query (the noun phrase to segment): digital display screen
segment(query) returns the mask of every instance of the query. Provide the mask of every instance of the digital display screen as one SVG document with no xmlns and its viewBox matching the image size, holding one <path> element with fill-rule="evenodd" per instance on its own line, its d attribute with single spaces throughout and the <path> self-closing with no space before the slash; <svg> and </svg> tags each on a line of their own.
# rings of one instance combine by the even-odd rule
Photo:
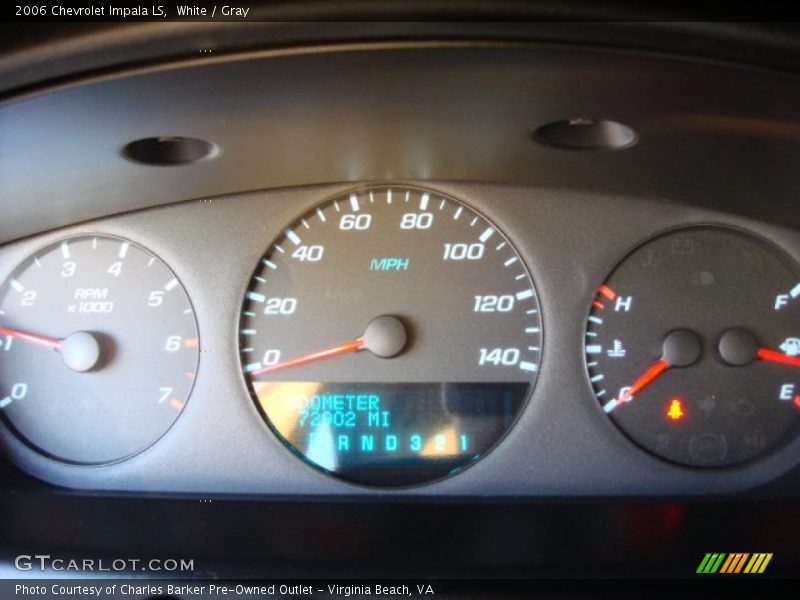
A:
<svg viewBox="0 0 800 600">
<path fill-rule="evenodd" d="M 332 383 L 301 381 L 297 382 L 255 382 L 254 387 L 258 402 L 271 426 L 292 449 L 314 465 L 353 482 L 380 486 L 404 486 L 440 478 L 459 470 L 479 458 L 499 440 L 511 425 L 527 395 L 529 384 L 513 382 L 495 383 Z"/>
</svg>

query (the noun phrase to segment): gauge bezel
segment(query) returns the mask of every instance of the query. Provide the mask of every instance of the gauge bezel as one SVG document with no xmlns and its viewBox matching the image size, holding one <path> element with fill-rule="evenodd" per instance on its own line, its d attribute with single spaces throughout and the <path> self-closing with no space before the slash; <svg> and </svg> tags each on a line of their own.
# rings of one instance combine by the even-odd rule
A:
<svg viewBox="0 0 800 600">
<path fill-rule="evenodd" d="M 725 465 L 692 465 L 668 458 L 646 448 L 634 438 L 610 416 L 602 410 L 602 403 L 596 394 L 591 378 L 588 356 L 585 349 L 587 342 L 586 334 L 592 313 L 592 301 L 596 297 L 592 295 L 587 305 L 581 336 L 580 345 L 583 364 L 584 381 L 595 414 L 628 443 L 647 456 L 666 465 L 698 473 L 712 473 L 736 472 L 748 469 L 757 464 L 769 460 L 784 450 L 800 432 L 800 418 L 766 449 L 745 460 Z M 697 221 L 673 226 L 653 232 L 636 243 L 608 268 L 605 277 L 599 282 L 598 286 L 609 280 L 621 265 L 640 249 L 656 240 L 688 230 L 709 229 L 720 230 L 749 239 L 765 248 L 800 279 L 800 262 L 796 261 L 785 249 L 771 240 L 745 227 L 717 221 Z M 716 342 L 721 334 L 716 334 L 710 348 L 704 348 L 703 352 L 713 352 L 719 359 Z"/>
<path fill-rule="evenodd" d="M 267 433 L 272 436 L 311 473 L 345 484 L 368 490 L 379 490 L 387 492 L 417 489 L 445 481 L 480 462 L 495 450 L 517 427 L 519 421 L 532 401 L 544 364 L 546 348 L 543 303 L 530 268 L 518 247 L 495 221 L 473 205 L 431 186 L 392 181 L 388 182 L 370 182 L 340 189 L 308 204 L 283 226 L 278 231 L 269 241 L 253 263 L 249 278 L 240 290 L 239 312 L 233 332 L 234 346 L 236 348 L 240 379 L 255 410 Z M 538 368 L 532 381 L 528 379 L 528 387 L 518 409 L 505 429 L 485 451 L 440 476 L 420 482 L 390 486 L 355 480 L 311 461 L 297 448 L 279 432 L 259 401 L 250 379 L 244 369 L 245 361 L 241 351 L 241 331 L 245 308 L 248 303 L 246 296 L 255 274 L 259 272 L 259 265 L 262 259 L 267 257 L 275 243 L 284 236 L 286 230 L 292 230 L 306 218 L 315 213 L 318 208 L 325 207 L 350 195 L 391 188 L 435 195 L 466 209 L 485 220 L 516 254 L 525 273 L 536 298 L 540 325 L 538 360 Z"/>
<path fill-rule="evenodd" d="M 23 445 L 38 455 L 60 464 L 81 468 L 98 468 L 123 463 L 145 452 L 157 444 L 172 430 L 189 405 L 196 383 L 199 371 L 202 342 L 200 327 L 192 298 L 180 277 L 160 255 L 137 241 L 116 233 L 110 233 L 95 231 L 80 231 L 62 236 L 55 236 L 26 254 L 9 269 L 0 283 L 0 287 L 4 286 L 9 280 L 19 273 L 26 271 L 35 258 L 50 251 L 66 241 L 99 238 L 128 243 L 146 254 L 156 258 L 169 273 L 176 279 L 186 298 L 191 314 L 198 342 L 194 363 L 195 377 L 190 381 L 183 407 L 170 424 L 152 442 L 141 448 L 124 456 L 98 462 L 87 462 L 70 460 L 52 453 L 40 447 L 21 432 L 8 417 L 4 411 L 0 409 L 0 423 Z"/>
</svg>

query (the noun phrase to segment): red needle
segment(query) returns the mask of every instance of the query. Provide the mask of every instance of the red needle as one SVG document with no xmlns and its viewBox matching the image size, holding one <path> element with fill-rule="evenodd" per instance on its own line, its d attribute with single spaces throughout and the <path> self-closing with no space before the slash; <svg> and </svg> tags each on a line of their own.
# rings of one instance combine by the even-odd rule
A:
<svg viewBox="0 0 800 600">
<path fill-rule="evenodd" d="M 301 355 L 270 365 L 251 371 L 249 375 L 254 376 L 272 372 L 306 364 L 312 362 L 333 358 L 341 355 L 354 352 L 363 348 L 365 343 L 363 339 L 361 338 L 350 341 L 330 347 L 326 349 Z"/>
<path fill-rule="evenodd" d="M 60 341 L 55 339 L 16 330 L 4 327 L 0 327 L 0 335 L 10 336 L 41 345 L 54 349 L 59 349 L 61 345 Z"/>
<path fill-rule="evenodd" d="M 646 387 L 667 370 L 671 366 L 669 362 L 662 358 L 657 361 L 647 368 L 645 372 L 628 388 L 624 392 L 620 394 L 618 398 L 607 403 L 604 407 L 605 412 L 609 412 L 621 404 L 628 401 L 635 395 Z"/>
<path fill-rule="evenodd" d="M 757 355 L 759 359 L 800 367 L 800 357 L 796 357 L 790 356 L 781 352 L 762 347 L 757 350 Z"/>
</svg>

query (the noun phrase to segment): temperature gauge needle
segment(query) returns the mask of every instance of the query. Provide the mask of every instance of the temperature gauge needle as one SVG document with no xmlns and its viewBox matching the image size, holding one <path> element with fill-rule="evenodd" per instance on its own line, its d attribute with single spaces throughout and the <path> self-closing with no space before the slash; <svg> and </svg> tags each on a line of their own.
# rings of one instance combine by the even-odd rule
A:
<svg viewBox="0 0 800 600">
<path fill-rule="evenodd" d="M 673 367 L 687 367 L 693 364 L 699 359 L 702 349 L 700 341 L 695 333 L 686 329 L 677 329 L 666 335 L 662 344 L 662 357 L 647 368 L 628 388 L 624 388 L 616 399 L 610 401 L 602 407 L 607 414 L 620 405 L 630 401 L 634 396 L 651 384 L 666 371 Z"/>
<path fill-rule="evenodd" d="M 618 406 L 629 401 L 638 393 L 653 382 L 671 366 L 668 361 L 662 358 L 657 361 L 647 368 L 641 376 L 637 378 L 631 386 L 623 389 L 618 398 L 610 401 L 603 406 L 603 410 L 608 413 Z"/>
<path fill-rule="evenodd" d="M 9 336 L 57 350 L 61 347 L 61 341 L 43 336 L 4 327 L 0 327 L 0 335 Z"/>
<path fill-rule="evenodd" d="M 404 324 L 396 316 L 382 315 L 371 320 L 365 330 L 364 335 L 356 339 L 335 345 L 328 348 L 300 355 L 274 364 L 258 367 L 249 371 L 251 376 L 257 376 L 332 358 L 359 351 L 365 349 L 382 358 L 389 358 L 397 355 L 404 349 L 407 339 L 407 332 Z"/>
<path fill-rule="evenodd" d="M 757 350 L 757 357 L 762 360 L 790 365 L 800 367 L 800 356 L 791 356 L 778 351 L 762 347 Z"/>
</svg>

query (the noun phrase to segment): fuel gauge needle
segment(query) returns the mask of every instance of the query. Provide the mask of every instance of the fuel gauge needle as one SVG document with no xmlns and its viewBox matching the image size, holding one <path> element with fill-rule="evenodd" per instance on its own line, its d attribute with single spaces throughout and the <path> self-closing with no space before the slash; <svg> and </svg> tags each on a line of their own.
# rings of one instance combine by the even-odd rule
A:
<svg viewBox="0 0 800 600">
<path fill-rule="evenodd" d="M 61 341 L 59 340 L 43 336 L 5 327 L 0 327 L 0 335 L 9 336 L 57 350 L 61 347 Z"/>
<path fill-rule="evenodd" d="M 761 347 L 757 351 L 757 357 L 762 360 L 800 367 L 800 356 L 791 356 L 778 351 L 767 348 Z"/>
<path fill-rule="evenodd" d="M 397 355 L 405 348 L 408 336 L 405 326 L 399 318 L 389 315 L 383 315 L 372 319 L 368 324 L 362 337 L 320 350 L 296 356 L 274 364 L 256 367 L 248 371 L 251 376 L 256 376 L 333 358 L 362 350 L 368 350 L 377 356 L 384 358 L 390 358 Z"/>
</svg>

